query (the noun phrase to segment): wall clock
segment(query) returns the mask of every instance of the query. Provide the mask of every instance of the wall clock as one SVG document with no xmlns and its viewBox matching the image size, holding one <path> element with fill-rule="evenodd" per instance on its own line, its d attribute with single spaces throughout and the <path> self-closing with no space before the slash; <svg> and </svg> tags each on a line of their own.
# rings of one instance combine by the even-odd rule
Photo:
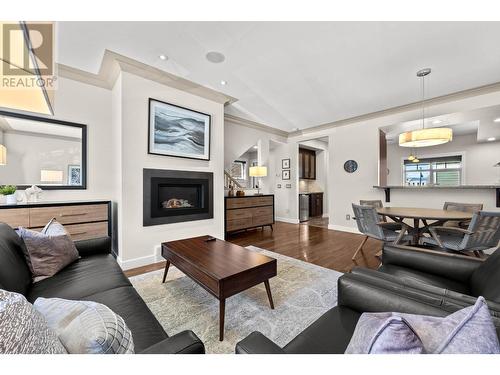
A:
<svg viewBox="0 0 500 375">
<path fill-rule="evenodd" d="M 349 173 L 351 173 L 355 172 L 358 168 L 358 163 L 354 160 L 347 160 L 344 164 L 344 170 Z"/>
</svg>

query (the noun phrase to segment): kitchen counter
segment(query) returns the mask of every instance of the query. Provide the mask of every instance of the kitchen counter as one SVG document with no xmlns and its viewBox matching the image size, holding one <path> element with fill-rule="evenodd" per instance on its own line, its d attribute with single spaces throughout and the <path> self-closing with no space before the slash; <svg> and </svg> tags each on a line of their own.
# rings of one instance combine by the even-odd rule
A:
<svg viewBox="0 0 500 375">
<path fill-rule="evenodd" d="M 317 192 L 299 192 L 299 195 L 303 195 L 318 194 L 323 194 L 324 192 L 319 191 Z"/>
</svg>

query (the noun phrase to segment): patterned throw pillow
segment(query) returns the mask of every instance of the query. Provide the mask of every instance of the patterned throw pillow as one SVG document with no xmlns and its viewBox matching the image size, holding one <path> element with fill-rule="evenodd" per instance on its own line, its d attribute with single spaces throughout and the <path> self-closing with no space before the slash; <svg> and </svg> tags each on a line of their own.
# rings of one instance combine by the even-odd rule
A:
<svg viewBox="0 0 500 375">
<path fill-rule="evenodd" d="M 469 306 L 443 318 L 430 316 L 396 313 L 364 313 L 359 320 L 347 349 L 346 354 L 365 354 L 370 353 L 370 343 L 377 339 L 384 341 L 377 346 L 391 349 L 387 351 L 378 351 L 378 353 L 395 353 L 394 344 L 400 347 L 398 353 L 414 353 L 410 350 L 415 346 L 409 344 L 413 341 L 398 340 L 404 336 L 400 334 L 393 335 L 389 334 L 382 337 L 378 337 L 383 326 L 389 321 L 399 320 L 404 322 L 415 334 L 422 343 L 426 353 L 439 354 L 500 354 L 500 345 L 493 320 L 483 297 L 479 297 L 474 306 Z M 406 331 L 407 338 L 415 339 Z"/>
<path fill-rule="evenodd" d="M 31 230 L 21 227 L 17 229 L 17 233 L 23 240 L 26 246 L 27 254 L 25 254 L 27 262 L 33 275 L 34 281 L 36 282 L 54 275 L 62 269 L 79 258 L 79 254 L 73 241 L 62 225 L 53 219 L 46 226 L 41 232 Z"/>
<path fill-rule="evenodd" d="M 134 353 L 134 346 L 131 332 L 126 325 L 123 319 L 106 306 L 95 302 L 87 301 L 74 301 L 55 298 L 38 298 L 33 305 L 47 320 L 49 327 L 55 331 L 59 339 L 69 353 L 76 354 L 129 354 Z"/>
<path fill-rule="evenodd" d="M 49 328 L 45 319 L 21 294 L 0 290 L 0 354 L 67 354 L 66 350 L 62 345 L 54 331 Z"/>
</svg>

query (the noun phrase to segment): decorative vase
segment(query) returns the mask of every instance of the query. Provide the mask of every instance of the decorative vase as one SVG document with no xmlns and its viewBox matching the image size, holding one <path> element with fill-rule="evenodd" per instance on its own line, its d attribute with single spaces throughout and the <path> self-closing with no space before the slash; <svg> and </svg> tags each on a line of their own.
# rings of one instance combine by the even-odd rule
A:
<svg viewBox="0 0 500 375">
<path fill-rule="evenodd" d="M 17 201 L 16 194 L 5 195 L 6 200 L 6 204 L 9 205 L 13 205 L 17 204 Z"/>
</svg>

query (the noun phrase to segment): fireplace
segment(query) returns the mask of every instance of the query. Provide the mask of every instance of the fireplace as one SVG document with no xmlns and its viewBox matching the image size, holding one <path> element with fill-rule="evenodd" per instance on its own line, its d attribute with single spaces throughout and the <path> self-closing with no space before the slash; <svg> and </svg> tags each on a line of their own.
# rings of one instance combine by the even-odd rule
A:
<svg viewBox="0 0 500 375">
<path fill-rule="evenodd" d="M 170 170 L 143 169 L 143 225 L 148 226 L 213 218 L 213 174 L 208 172 L 197 172 Z"/>
</svg>

